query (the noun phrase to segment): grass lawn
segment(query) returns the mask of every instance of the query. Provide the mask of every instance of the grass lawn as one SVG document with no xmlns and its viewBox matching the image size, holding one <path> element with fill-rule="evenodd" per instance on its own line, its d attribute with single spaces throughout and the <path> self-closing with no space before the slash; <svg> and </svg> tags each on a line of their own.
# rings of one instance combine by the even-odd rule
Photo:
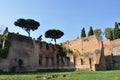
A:
<svg viewBox="0 0 120 80">
<path fill-rule="evenodd" d="M 43 72 L 27 73 L 6 73 L 2 74 L 1 72 L 0 76 L 0 80 L 120 80 L 120 71 L 118 70 L 114 70 L 116 71 L 95 71 L 97 72 L 89 71 L 81 71 L 65 72 Z M 45 79 L 48 78 L 50 79 Z"/>
</svg>

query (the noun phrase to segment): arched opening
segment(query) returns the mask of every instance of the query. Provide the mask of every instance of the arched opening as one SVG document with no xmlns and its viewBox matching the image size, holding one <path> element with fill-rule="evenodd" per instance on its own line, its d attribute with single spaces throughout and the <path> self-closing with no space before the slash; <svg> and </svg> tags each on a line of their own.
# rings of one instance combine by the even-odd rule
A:
<svg viewBox="0 0 120 80">
<path fill-rule="evenodd" d="M 46 57 L 46 66 L 48 66 L 49 57 Z"/>
<path fill-rule="evenodd" d="M 39 65 L 42 65 L 42 55 L 39 55 Z"/>
<path fill-rule="evenodd" d="M 81 61 L 81 65 L 84 65 L 84 62 L 82 58 Z"/>
<path fill-rule="evenodd" d="M 23 60 L 19 59 L 18 62 L 19 67 L 22 66 L 23 66 Z"/>
<path fill-rule="evenodd" d="M 54 57 L 50 58 L 52 59 L 52 66 L 56 65 L 54 63 Z"/>
<path fill-rule="evenodd" d="M 92 69 L 92 60 L 93 59 L 89 58 L 90 69 Z"/>
</svg>

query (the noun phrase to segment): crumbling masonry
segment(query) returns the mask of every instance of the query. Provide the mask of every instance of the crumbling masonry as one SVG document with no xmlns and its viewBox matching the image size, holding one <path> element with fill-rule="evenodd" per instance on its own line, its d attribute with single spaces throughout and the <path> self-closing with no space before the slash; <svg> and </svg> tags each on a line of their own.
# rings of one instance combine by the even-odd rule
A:
<svg viewBox="0 0 120 80">
<path fill-rule="evenodd" d="M 6 58 L 4 58 L 0 56 L 0 71 L 7 72 L 13 71 L 17 72 L 32 71 L 53 69 L 60 70 L 94 70 L 92 71 L 101 70 L 116 69 L 120 69 L 120 42 L 119 38 L 118 40 L 110 41 L 111 40 L 100 41 L 94 36 L 92 36 L 84 38 L 80 38 L 59 44 L 67 50 L 70 50 L 68 51 L 66 56 L 58 56 L 58 47 L 55 45 L 48 43 L 40 41 L 35 40 L 31 40 L 33 39 L 22 35 L 7 32 L 0 36 L 5 36 L 8 41 L 9 41 L 10 45 L 9 50 L 8 48 L 8 53 Z M 4 40 L 1 40 L 0 45 L 1 45 L 1 49 L 3 48 L 5 43 Z M 0 53 L 0 54 L 4 54 L 2 53 Z"/>
</svg>

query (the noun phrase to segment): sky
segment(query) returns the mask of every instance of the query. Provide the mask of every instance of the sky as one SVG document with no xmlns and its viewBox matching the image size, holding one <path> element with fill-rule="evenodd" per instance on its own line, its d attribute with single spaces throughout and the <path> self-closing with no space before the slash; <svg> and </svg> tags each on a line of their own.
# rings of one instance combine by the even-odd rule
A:
<svg viewBox="0 0 120 80">
<path fill-rule="evenodd" d="M 95 29 L 101 29 L 104 31 L 105 28 L 108 27 L 114 27 L 114 23 L 116 22 L 120 22 L 120 4 L 119 6 L 120 0 L 0 0 L 0 28 L 2 31 L 6 28 L 4 27 L 8 27 L 9 31 L 12 32 L 16 33 L 19 32 L 19 34 L 25 35 L 27 36 L 28 34 L 21 28 L 14 25 L 14 23 L 17 19 L 21 18 L 28 19 L 33 19 L 39 22 L 40 23 L 40 27 L 37 30 L 33 31 L 35 32 L 31 31 L 31 37 L 33 38 L 37 38 L 41 35 L 43 35 L 43 41 L 51 42 L 51 39 L 46 39 L 44 36 L 44 34 L 47 30 L 52 29 L 58 29 L 64 32 L 64 36 L 58 40 L 56 41 L 59 43 L 64 42 L 68 40 L 72 40 L 75 39 L 80 36 L 81 32 L 81 29 L 84 27 L 86 31 L 86 34 L 89 30 L 90 26 L 92 26 L 94 30 Z"/>
</svg>

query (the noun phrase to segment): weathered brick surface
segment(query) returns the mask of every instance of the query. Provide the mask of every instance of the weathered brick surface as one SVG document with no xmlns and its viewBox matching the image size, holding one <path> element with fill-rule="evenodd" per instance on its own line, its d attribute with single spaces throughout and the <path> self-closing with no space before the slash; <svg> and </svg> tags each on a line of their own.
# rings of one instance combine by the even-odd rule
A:
<svg viewBox="0 0 120 80">
<path fill-rule="evenodd" d="M 44 42 L 32 40 L 32 39 L 21 35 L 10 33 L 9 35 L 8 33 L 8 38 L 11 42 L 11 47 L 10 45 L 9 53 L 7 59 L 4 59 L 0 58 L 0 71 L 6 71 L 6 72 L 14 70 L 15 71 L 35 71 L 41 69 L 66 69 L 70 70 L 77 69 L 91 70 L 96 71 L 96 70 L 115 69 L 120 69 L 120 40 L 118 39 L 119 40 L 109 41 L 111 40 L 100 41 L 94 36 L 87 37 L 82 39 L 80 38 L 62 43 L 60 44 L 64 47 L 66 47 L 66 49 L 69 49 L 73 51 L 73 53 L 69 54 L 68 53 L 66 57 L 57 56 L 58 51 L 57 53 L 58 48 L 55 45 Z M 22 60 L 23 62 L 22 66 L 18 64 L 19 60 Z M 28 39 L 28 43 L 27 41 Z"/>
<path fill-rule="evenodd" d="M 113 65 L 113 69 L 120 69 L 120 39 L 116 39 L 118 40 L 111 41 L 111 47 L 112 59 L 113 63 L 112 61 Z"/>
<path fill-rule="evenodd" d="M 101 41 L 97 40 L 98 39 L 94 36 L 90 36 L 90 37 L 83 38 L 81 39 L 77 39 L 70 41 L 68 41 L 62 44 L 63 46 L 67 48 L 72 50 L 74 53 L 75 54 L 77 55 L 76 60 L 75 58 L 76 62 L 75 67 L 78 69 L 84 69 L 97 70 L 95 69 L 96 65 L 95 67 L 96 64 L 102 65 L 104 66 L 100 68 L 100 67 L 97 69 L 106 69 L 106 65 L 105 60 L 104 53 L 103 49 L 101 49 L 103 45 L 102 46 Z M 81 64 L 81 59 L 83 60 L 84 64 Z"/>
</svg>

